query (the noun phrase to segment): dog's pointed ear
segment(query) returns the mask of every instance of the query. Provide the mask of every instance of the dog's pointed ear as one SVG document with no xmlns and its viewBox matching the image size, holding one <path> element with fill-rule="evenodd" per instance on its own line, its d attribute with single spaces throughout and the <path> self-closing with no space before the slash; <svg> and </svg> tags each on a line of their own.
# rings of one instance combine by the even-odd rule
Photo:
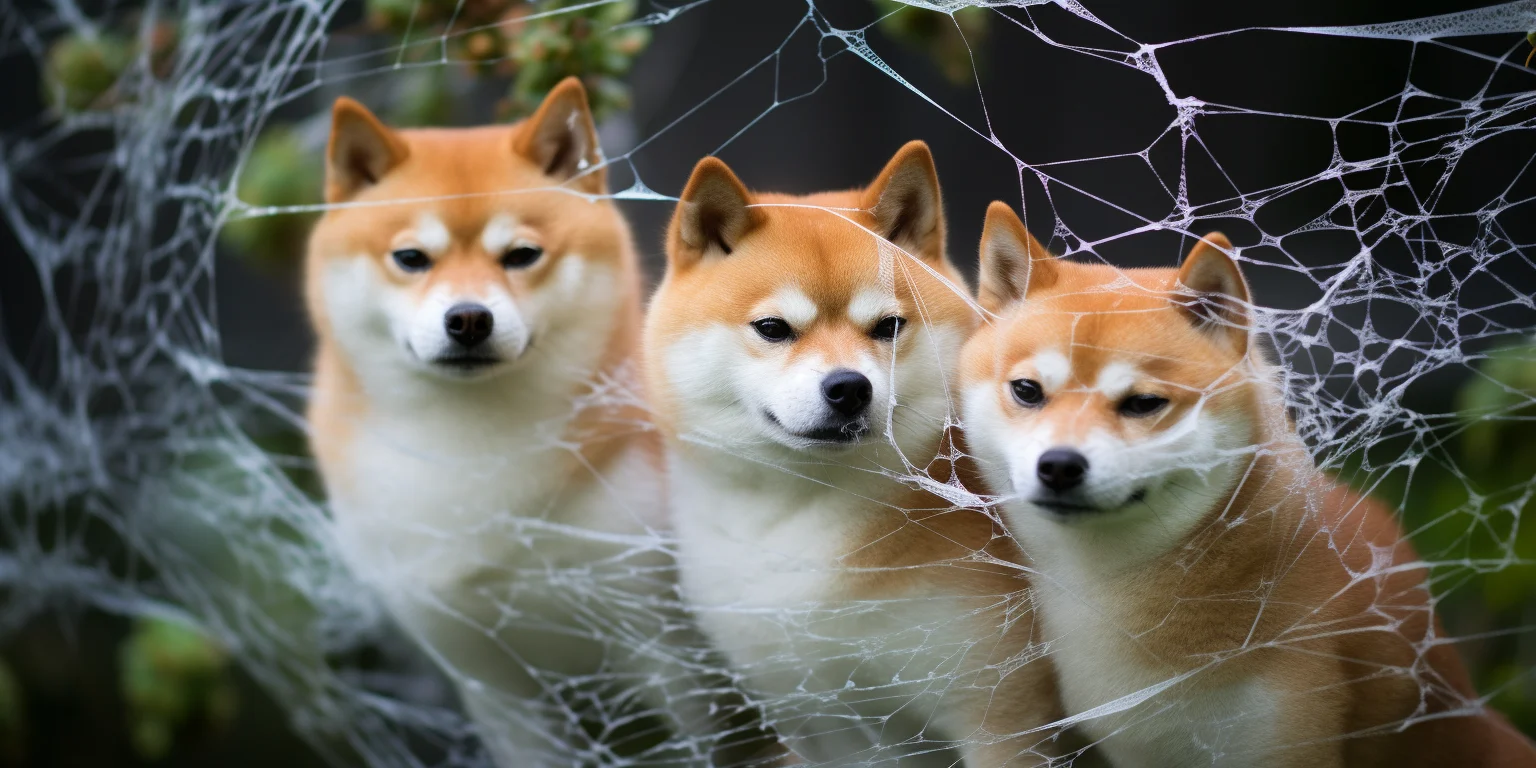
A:
<svg viewBox="0 0 1536 768">
<path fill-rule="evenodd" d="M 1025 298 L 1033 291 L 1048 287 L 1056 282 L 1057 265 L 1051 253 L 1031 235 L 1024 224 L 1007 203 L 994 200 L 988 207 L 980 245 L 979 282 L 978 300 L 984 309 L 995 314 L 1001 312 L 1007 305 Z"/>
<path fill-rule="evenodd" d="M 862 206 L 872 211 L 877 223 L 876 233 L 913 255 L 928 261 L 941 261 L 945 258 L 943 209 L 939 183 L 932 155 L 925 143 L 917 139 L 903 145 L 864 192 Z"/>
<path fill-rule="evenodd" d="M 1229 254 L 1232 248 L 1227 238 L 1218 232 L 1212 232 L 1197 242 L 1183 262 L 1178 274 L 1179 287 L 1186 294 L 1176 299 L 1178 307 L 1197 327 L 1234 345 L 1241 352 L 1246 352 L 1251 321 L 1249 289 L 1238 265 Z"/>
<path fill-rule="evenodd" d="M 708 256 L 725 256 L 730 254 L 746 234 L 761 223 L 764 217 L 761 210 L 749 207 L 752 203 L 752 195 L 724 162 L 714 157 L 705 157 L 697 163 L 680 199 L 670 227 L 668 249 L 670 264 L 676 268 L 685 268 Z"/>
<path fill-rule="evenodd" d="M 594 121 L 589 108 L 587 94 L 580 80 L 573 76 L 564 79 L 551 90 L 535 113 L 519 126 L 513 141 L 514 151 L 532 162 L 548 176 L 563 184 L 568 181 L 576 188 L 592 194 L 603 194 L 606 190 L 606 173 L 604 169 Z"/>
<path fill-rule="evenodd" d="M 325 188 L 326 202 L 333 203 L 348 200 L 365 188 L 376 183 L 409 156 L 409 150 L 404 140 L 358 102 L 344 96 L 336 100 L 332 113 L 332 127 L 328 143 Z"/>
</svg>

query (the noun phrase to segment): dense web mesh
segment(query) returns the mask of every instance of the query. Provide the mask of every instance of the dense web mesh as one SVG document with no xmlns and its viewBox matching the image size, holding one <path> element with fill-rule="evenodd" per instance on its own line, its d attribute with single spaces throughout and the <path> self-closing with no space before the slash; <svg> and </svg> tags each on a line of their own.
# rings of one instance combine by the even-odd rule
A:
<svg viewBox="0 0 1536 768">
<path fill-rule="evenodd" d="M 415 37 L 383 50 L 333 52 L 330 29 L 339 2 L 183 3 L 175 63 L 157 72 L 146 55 L 118 82 L 115 108 L 40 117 L 0 137 L 0 206 L 42 297 L 36 338 L 11 333 L 0 353 L 1 633 L 63 604 L 188 621 L 214 636 L 289 715 L 296 730 L 339 765 L 486 765 L 490 759 L 434 669 L 411 654 L 377 595 L 346 563 L 301 441 L 309 376 L 227 366 L 215 306 L 217 233 L 231 221 L 312 213 L 317 207 L 253 208 L 235 193 L 254 142 L 276 115 L 318 93 L 344 92 L 350 79 L 455 65 L 446 37 Z M 1536 485 L 1513 433 L 1527 428 L 1536 407 L 1536 319 L 1531 136 L 1536 129 L 1536 78 L 1521 65 L 1536 12 L 1529 0 L 1417 20 L 1349 27 L 1271 29 L 1280 38 L 1359 38 L 1409 63 L 1399 91 L 1378 102 L 1321 115 L 1195 98 L 1162 63 L 1179 49 L 1254 30 L 1222 30 L 1186 40 L 1134 41 L 1077 2 L 911 2 L 906 14 L 984 6 L 997 44 L 1042 42 L 1084 61 L 1130 69 L 1173 110 L 1165 130 L 1147 145 L 1044 160 L 996 136 L 985 108 L 1028 90 L 976 85 L 982 117 L 960 117 L 875 51 L 872 28 L 840 28 L 813 2 L 785 40 L 710 97 L 709 104 L 754 72 L 809 64 L 823 76 L 740 113 L 720 145 L 696 147 L 698 157 L 727 148 L 778 108 L 815 97 L 837 56 L 857 57 L 910 90 L 910 109 L 939 111 L 998 150 L 1041 240 L 1080 261 L 1109 261 L 1146 235 L 1226 230 L 1263 305 L 1271 285 L 1293 286 L 1290 304 L 1257 308 L 1257 327 L 1275 351 L 1294 425 L 1319 464 L 1396 506 L 1441 601 L 1475 589 L 1523 595 L 1518 576 L 1529 567 L 1522 522 Z M 543 699 L 530 710 L 510 698 L 493 703 L 531 764 L 685 763 L 712 748 L 715 737 L 670 732 L 671 707 L 699 707 L 740 740 L 764 724 L 783 733 L 837 727 L 866 737 L 883 729 L 809 684 L 795 696 L 739 701 L 741 676 L 684 627 L 665 627 L 680 643 L 656 643 L 654 615 L 679 608 L 672 597 L 639 596 L 633 582 L 668 584 L 673 537 L 659 525 L 642 535 L 603 535 L 617 566 L 599 570 L 535 557 L 520 566 L 520 583 L 562 581 L 577 598 L 557 608 L 613 652 L 658 657 L 677 676 L 644 680 L 668 705 L 633 694 L 634 673 L 618 663 L 581 676 L 531 670 Z M 97 25 L 76 3 L 59 1 L 0 9 L 0 60 L 45 59 L 48 40 Z M 1227 172 L 1264 148 L 1243 143 L 1248 126 L 1279 123 L 1328 136 L 1329 157 L 1278 180 Z M 850 688 L 861 664 L 946 642 L 943 626 L 919 623 L 899 633 L 846 644 L 832 668 L 848 670 Z M 618 198 L 669 209 L 681 188 L 652 188 L 632 164 L 676 122 L 609 156 Z M 964 506 L 989 503 L 925 456 L 906 456 L 896 475 Z M 475 535 L 519 541 L 527 552 L 547 552 L 581 531 L 510 516 Z M 1491 624 L 1461 628 L 1473 641 L 1517 645 L 1529 660 L 1533 617 L 1515 602 Z M 901 746 L 855 752 L 853 759 L 875 763 L 911 751 L 951 765 L 961 752 L 918 731 Z M 914 679 L 868 689 L 867 697 L 938 695 L 953 669 L 912 667 Z M 634 399 L 633 381 L 602 379 L 571 406 L 572 412 Z M 491 640 L 541 617 L 512 610 L 465 618 Z M 1119 203 L 1114 175 L 1153 185 L 1164 202 L 1155 210 Z M 1530 669 L 1479 678 L 1485 698 L 1533 690 Z M 871 604 L 787 611 L 775 621 L 811 633 L 827 612 L 875 610 Z M 633 24 L 664 27 L 705 3 L 646 6 Z M 769 653 L 748 673 L 783 676 L 806 668 L 804 659 Z M 892 285 L 918 267 L 905 252 L 882 248 Z M 1182 679 L 1166 681 L 1086 717 L 1128 709 Z M 1503 168 L 1469 188 L 1459 173 L 1470 166 Z M 1034 643 L 1008 666 L 1049 657 L 1054 647 Z M 573 450 L 552 432 L 530 450 Z M 965 169 L 940 167 L 946 185 L 965 184 Z M 719 435 L 689 435 L 692 442 L 733 450 Z M 961 425 L 957 398 L 946 420 Z"/>
</svg>

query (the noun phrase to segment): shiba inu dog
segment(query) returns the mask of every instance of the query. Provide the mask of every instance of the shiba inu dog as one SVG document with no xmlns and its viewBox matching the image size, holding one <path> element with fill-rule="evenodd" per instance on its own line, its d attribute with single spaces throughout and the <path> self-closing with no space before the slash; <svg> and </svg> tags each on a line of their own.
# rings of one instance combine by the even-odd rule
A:
<svg viewBox="0 0 1536 768">
<path fill-rule="evenodd" d="M 333 205 L 313 231 L 307 261 L 307 296 L 320 343 L 310 415 L 314 446 L 333 505 L 338 538 L 352 567 L 376 586 L 392 613 L 451 676 L 496 760 L 508 767 L 592 763 L 627 746 L 588 739 L 581 718 L 621 723 L 620 702 L 636 696 L 686 731 L 706 720 L 708 689 L 669 644 L 688 639 L 673 593 L 676 569 L 660 544 L 664 512 L 663 460 L 631 367 L 641 323 L 637 259 L 627 225 L 604 191 L 602 158 L 582 85 L 570 78 L 553 90 L 533 117 L 510 127 L 395 131 L 345 97 L 335 104 L 327 161 L 326 200 Z"/>
<path fill-rule="evenodd" d="M 927 146 L 912 141 L 863 190 L 798 196 L 749 192 L 722 161 L 708 157 L 695 166 L 667 235 L 668 271 L 649 308 L 645 334 L 646 374 L 669 447 L 669 472 L 684 591 L 704 627 L 800 759 L 829 764 L 956 765 L 956 747 L 969 767 L 1041 764 L 1052 751 L 1056 706 L 1050 671 L 1031 644 L 1032 618 L 1016 549 L 987 515 L 956 503 L 954 447 L 946 431 L 956 354 L 978 318 L 944 249 L 945 226 L 937 175 Z"/>
<path fill-rule="evenodd" d="M 966 344 L 962 365 L 965 430 L 991 489 L 1001 497 L 1005 520 L 1034 565 L 1038 606 L 1069 718 L 1096 739 L 1115 766 L 1244 766 L 1531 765 L 1536 753 L 1497 716 L 1484 711 L 1456 654 L 1435 620 L 1425 569 L 1387 510 L 1332 483 L 1317 470 L 1287 421 L 1275 377 L 1252 339 L 1249 291 L 1224 237 L 1213 233 L 1197 243 L 1179 269 L 1120 269 L 1053 259 L 1004 203 L 993 203 L 987 217 L 981 254 L 980 303 L 997 316 Z"/>
</svg>

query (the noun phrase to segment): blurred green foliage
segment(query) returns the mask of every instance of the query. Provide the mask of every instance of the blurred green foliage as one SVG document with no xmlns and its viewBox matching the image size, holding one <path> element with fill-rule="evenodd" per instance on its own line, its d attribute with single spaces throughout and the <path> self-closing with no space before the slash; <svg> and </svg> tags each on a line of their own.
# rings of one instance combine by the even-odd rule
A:
<svg viewBox="0 0 1536 768">
<path fill-rule="evenodd" d="M 1518 345 L 1491 351 L 1480 367 L 1479 375 L 1462 388 L 1455 403 L 1467 424 L 1463 437 L 1463 455 L 1469 465 L 1488 468 L 1511 481 L 1530 481 L 1532 475 L 1528 470 L 1536 466 L 1536 442 L 1529 438 L 1529 428 L 1518 428 L 1521 421 L 1529 424 L 1536 420 L 1536 346 Z"/>
<path fill-rule="evenodd" d="M 1433 587 L 1442 617 L 1452 637 L 1477 639 L 1458 643 L 1479 689 L 1525 733 L 1536 733 L 1536 635 L 1530 629 L 1536 625 L 1536 526 L 1529 524 L 1536 510 L 1536 341 L 1529 340 L 1489 352 L 1455 396 L 1455 412 L 1448 423 L 1436 423 L 1428 454 L 1409 455 L 1410 443 L 1385 441 L 1346 459 L 1343 477 L 1364 486 L 1364 477 L 1379 481 L 1362 489 L 1402 509 L 1402 521 L 1421 557 L 1435 565 Z"/>
<path fill-rule="evenodd" d="M 120 648 L 120 675 L 123 697 L 128 708 L 131 742 L 141 758 L 150 761 L 161 760 L 169 754 L 179 730 L 195 725 L 217 733 L 234 718 L 238 699 L 234 684 L 229 674 L 227 653 L 205 635 L 187 626 L 158 618 L 141 618 L 135 622 L 134 630 Z"/>
<path fill-rule="evenodd" d="M 127 37 L 111 31 L 102 31 L 95 34 L 70 33 L 56 41 L 49 50 L 43 73 L 43 91 L 53 108 L 62 113 L 75 112 L 95 107 L 107 107 L 108 94 L 133 61 L 137 51 Z"/>
<path fill-rule="evenodd" d="M 290 206 L 316 202 L 323 182 L 323 171 L 315 161 L 315 150 L 304 143 L 298 133 L 290 125 L 278 124 L 263 132 L 254 145 L 239 180 L 237 192 L 240 199 L 254 205 L 275 206 Z M 298 262 L 314 216 L 310 215 L 260 215 L 229 221 L 221 231 L 222 242 L 235 250 L 257 266 L 276 270 Z"/>
<path fill-rule="evenodd" d="M 624 26 L 633 18 L 637 4 L 632 0 L 595 4 L 577 0 L 367 0 L 369 22 L 375 29 L 403 37 L 408 42 L 441 37 L 450 48 L 451 58 L 463 62 L 471 74 L 511 80 L 508 96 L 497 106 L 499 119 L 516 119 L 530 114 L 554 85 L 567 76 L 579 76 L 588 89 L 593 111 L 598 119 L 629 107 L 629 89 L 622 79 L 651 38 L 647 26 Z M 436 56 L 437 46 L 409 46 L 406 50 L 424 56 Z"/>
<path fill-rule="evenodd" d="M 0 660 L 0 765 L 19 765 L 25 760 L 27 753 L 27 736 L 28 726 L 24 692 L 15 676 L 8 665 Z"/>
<path fill-rule="evenodd" d="M 1469 533 L 1443 531 L 1440 536 L 1452 552 L 1462 550 L 1469 559 L 1482 564 L 1465 597 L 1466 609 L 1479 614 L 1477 632 L 1530 627 L 1536 620 L 1536 529 L 1529 516 L 1536 512 L 1536 415 L 1536 340 L 1493 351 L 1483 362 L 1476 377 L 1461 389 L 1456 404 L 1465 428 L 1459 439 L 1461 485 L 1471 485 L 1474 495 L 1469 502 L 1476 510 Z M 1499 691 L 1493 703 L 1511 716 L 1526 733 L 1536 733 L 1536 640 L 1525 630 L 1494 644 L 1506 650 L 1491 655 L 1481 668 L 1480 692 Z M 1418 509 L 1411 507 L 1411 520 L 1431 521 L 1440 513 L 1433 504 L 1452 500 L 1454 489 Z M 1430 531 L 1448 526 L 1431 526 Z"/>
<path fill-rule="evenodd" d="M 51 107 L 60 114 L 97 109 L 109 109 L 117 103 L 116 85 L 140 59 L 141 47 L 137 39 L 113 28 L 100 28 L 68 33 L 55 41 L 48 51 L 42 74 L 43 93 Z M 168 75 L 174 65 L 174 52 L 179 35 L 175 24 L 159 20 L 148 27 L 148 55 L 143 59 L 144 71 L 158 78 Z M 132 28 L 138 19 L 134 19 L 124 29 Z"/>
<path fill-rule="evenodd" d="M 981 62 L 980 52 L 987 43 L 993 11 L 981 7 L 969 6 L 947 13 L 911 6 L 896 0 L 872 0 L 882 17 L 878 24 L 879 30 L 897 42 L 928 55 L 946 78 L 953 84 L 964 85 L 974 81 L 976 73 L 975 64 Z"/>
<path fill-rule="evenodd" d="M 635 3 L 627 0 L 593 7 L 582 13 L 564 13 L 539 17 L 528 13 L 512 27 L 512 34 L 507 41 L 507 53 L 517 72 L 509 100 L 503 106 L 503 117 L 523 116 L 532 112 L 553 86 L 566 76 L 579 75 L 587 88 L 595 116 L 600 120 L 608 113 L 630 108 L 629 90 L 622 78 L 630 69 L 636 56 L 650 42 L 650 29 L 642 26 L 624 26 L 634 15 Z M 551 7 L 576 5 L 572 0 L 562 0 Z"/>
</svg>

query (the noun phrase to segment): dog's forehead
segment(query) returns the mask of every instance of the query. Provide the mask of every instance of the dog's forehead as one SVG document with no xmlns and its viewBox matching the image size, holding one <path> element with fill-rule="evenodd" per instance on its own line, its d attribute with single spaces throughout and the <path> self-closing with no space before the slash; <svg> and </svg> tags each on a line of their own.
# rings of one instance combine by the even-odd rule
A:
<svg viewBox="0 0 1536 768">
<path fill-rule="evenodd" d="M 535 164 L 513 151 L 511 129 L 503 126 L 473 128 L 408 130 L 399 132 L 411 150 L 406 160 L 358 198 L 373 201 L 397 201 L 403 204 L 429 204 L 449 228 L 468 237 L 477 235 L 491 217 L 510 212 L 530 219 L 563 202 L 581 201 L 581 196 L 557 189 Z"/>
<path fill-rule="evenodd" d="M 1168 297 L 1133 288 L 1127 291 L 1101 290 L 1049 295 L 1031 300 L 1006 318 L 1000 341 L 1002 373 L 1021 376 L 1026 371 L 1053 379 L 1059 385 L 1100 391 L 1114 397 L 1135 383 L 1164 378 L 1199 387 L 1236 363 L 1240 353 L 1224 348 L 1199 329 Z"/>
<path fill-rule="evenodd" d="M 1014 365 L 1039 361 L 1048 369 L 1069 368 L 1073 376 L 1090 381 L 1102 367 L 1112 361 L 1139 358 L 1167 344 L 1190 341 L 1186 334 L 1169 332 L 1169 324 L 1181 321 L 1164 301 L 1149 301 L 1141 295 L 1125 295 L 1103 289 L 1033 297 L 1005 317 L 1001 340 L 1005 357 Z"/>
<path fill-rule="evenodd" d="M 719 258 L 720 278 L 749 289 L 759 300 L 773 298 L 812 304 L 822 313 L 841 312 L 855 304 L 868 304 L 871 296 L 883 296 L 889 301 L 899 301 L 912 292 L 890 278 L 891 268 L 882 269 L 876 239 L 859 231 L 859 237 L 837 238 L 820 237 L 799 227 L 779 227 L 770 222 L 732 253 Z"/>
</svg>

